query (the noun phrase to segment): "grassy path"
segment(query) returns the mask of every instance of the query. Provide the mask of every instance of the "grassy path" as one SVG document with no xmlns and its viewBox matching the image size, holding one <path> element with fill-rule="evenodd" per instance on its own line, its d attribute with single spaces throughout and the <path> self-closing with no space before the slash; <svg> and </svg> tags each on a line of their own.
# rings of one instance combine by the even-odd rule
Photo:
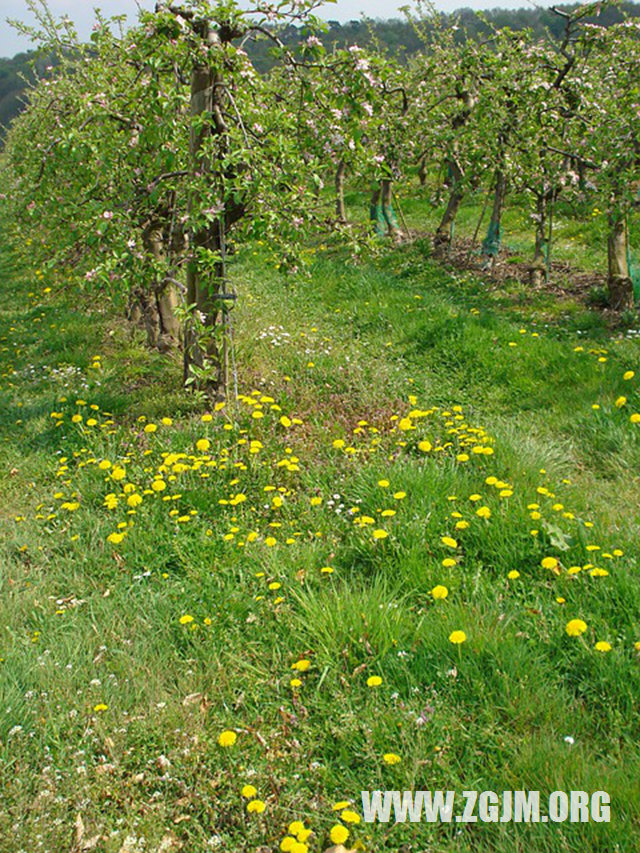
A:
<svg viewBox="0 0 640 853">
<path fill-rule="evenodd" d="M 1 258 L 3 298 L 0 314 L 0 778 L 0 851 L 277 851 L 323 851 L 348 830 L 345 847 L 375 851 L 634 851 L 640 846 L 639 807 L 640 592 L 638 546 L 640 486 L 640 365 L 637 340 L 608 334 L 600 319 L 578 306 L 496 293 L 479 279 L 442 272 L 415 245 L 354 269 L 330 251 L 319 253 L 310 279 L 283 283 L 258 256 L 236 270 L 242 296 L 235 315 L 240 400 L 212 412 L 178 390 L 179 364 L 146 353 L 137 335 L 94 305 Z M 358 822 L 360 791 L 376 789 L 607 790 L 612 798 L 612 823 L 371 825 Z"/>
</svg>

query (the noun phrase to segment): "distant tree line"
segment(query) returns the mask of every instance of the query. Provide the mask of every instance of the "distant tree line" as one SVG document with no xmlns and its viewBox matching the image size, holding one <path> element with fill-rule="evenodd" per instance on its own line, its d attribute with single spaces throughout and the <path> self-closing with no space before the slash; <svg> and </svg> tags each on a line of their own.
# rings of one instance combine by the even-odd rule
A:
<svg viewBox="0 0 640 853">
<path fill-rule="evenodd" d="M 4 136 L 6 129 L 14 118 L 21 112 L 24 106 L 23 94 L 28 85 L 33 82 L 43 74 L 48 66 L 55 64 L 51 57 L 43 57 L 31 51 L 19 53 L 12 58 L 0 58 L 0 139 Z"/>
</svg>

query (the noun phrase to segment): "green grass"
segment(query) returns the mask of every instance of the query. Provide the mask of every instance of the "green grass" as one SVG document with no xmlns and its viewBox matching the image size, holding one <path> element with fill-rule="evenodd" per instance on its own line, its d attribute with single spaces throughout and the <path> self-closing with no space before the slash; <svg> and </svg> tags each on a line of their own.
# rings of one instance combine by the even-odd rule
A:
<svg viewBox="0 0 640 853">
<path fill-rule="evenodd" d="M 354 265 L 333 247 L 319 250 L 309 278 L 282 280 L 258 253 L 237 263 L 236 351 L 242 397 L 204 423 L 196 401 L 179 389 L 180 363 L 145 351 L 138 331 L 51 285 L 2 256 L 4 297 L 0 314 L 0 563 L 0 774 L 0 852 L 71 850 L 77 814 L 98 851 L 277 850 L 291 820 L 305 820 L 313 853 L 327 849 L 338 799 L 359 804 L 362 789 L 607 790 L 612 798 L 612 823 L 352 825 L 350 840 L 372 851 L 636 851 L 640 845 L 640 715 L 640 591 L 638 554 L 640 427 L 629 416 L 640 409 L 638 344 L 578 303 L 511 288 L 499 292 L 467 274 L 445 272 L 431 262 L 424 242 Z M 253 784 L 266 812 L 248 815 L 240 791 Z M 579 639 L 566 636 L 565 624 L 578 617 L 589 626 Z M 217 744 L 225 728 L 239 736 L 230 749 Z M 558 573 L 540 567 L 546 555 L 559 558 Z M 119 544 L 106 541 L 120 523 L 127 534 Z M 468 635 L 461 647 L 448 642 L 454 629 Z M 435 584 L 449 588 L 446 600 L 432 599 Z M 291 668 L 301 658 L 311 662 L 306 673 Z M 109 475 L 117 465 L 127 473 L 120 482 Z M 612 644 L 608 654 L 593 649 L 603 639 Z M 387 766 L 382 755 L 393 752 L 402 760 Z M 383 677 L 379 688 L 366 686 L 371 675 Z M 165 491 L 149 488 L 162 477 Z"/>
</svg>

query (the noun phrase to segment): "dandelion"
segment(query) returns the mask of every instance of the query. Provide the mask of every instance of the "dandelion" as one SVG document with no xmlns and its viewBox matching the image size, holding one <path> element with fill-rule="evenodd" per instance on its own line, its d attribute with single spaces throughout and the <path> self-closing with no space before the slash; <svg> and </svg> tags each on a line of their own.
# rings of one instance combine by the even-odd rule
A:
<svg viewBox="0 0 640 853">
<path fill-rule="evenodd" d="M 291 665 L 291 668 L 296 670 L 300 672 L 306 672 L 310 667 L 310 661 L 307 659 L 301 659 L 295 663 Z"/>
<path fill-rule="evenodd" d="M 546 569 L 553 571 L 557 570 L 559 565 L 558 560 L 554 557 L 546 557 L 541 560 L 541 566 Z"/>
<path fill-rule="evenodd" d="M 615 407 L 618 408 L 622 408 L 627 402 L 627 398 L 624 396 L 619 396 L 615 401 Z"/>
<path fill-rule="evenodd" d="M 231 747 L 235 744 L 237 739 L 237 735 L 234 731 L 228 730 L 224 730 L 218 737 L 218 743 L 221 747 L 226 748 Z"/>
<path fill-rule="evenodd" d="M 382 677 L 373 675 L 375 676 L 370 676 L 367 680 L 367 687 L 374 688 L 380 686 L 382 683 Z"/>
<path fill-rule="evenodd" d="M 199 452 L 204 453 L 209 450 L 211 445 L 209 439 L 199 439 L 196 443 L 196 448 Z"/>
<path fill-rule="evenodd" d="M 568 622 L 565 628 L 567 634 L 571 637 L 577 637 L 583 634 L 587 629 L 587 624 L 583 620 L 579 619 L 573 619 Z"/>
<path fill-rule="evenodd" d="M 630 370 L 626 371 L 623 375 L 623 380 L 628 381 L 634 378 L 635 375 L 634 371 Z"/>
<path fill-rule="evenodd" d="M 435 600 L 440 600 L 444 599 L 448 596 L 449 592 L 447 587 L 443 585 L 437 585 L 429 592 Z"/>
<path fill-rule="evenodd" d="M 467 636 L 464 631 L 460 630 L 454 630 L 449 636 L 449 641 L 455 645 L 459 645 L 465 642 L 467 638 Z"/>
<path fill-rule="evenodd" d="M 252 813 L 260 814 L 264 812 L 266 808 L 265 802 L 259 799 L 252 799 L 247 805 L 247 812 Z"/>
<path fill-rule="evenodd" d="M 350 834 L 348 829 L 340 824 L 336 824 L 330 831 L 330 839 L 335 845 L 342 844 L 346 841 Z"/>
<path fill-rule="evenodd" d="M 600 652 L 605 653 L 611 651 L 612 647 L 610 643 L 606 641 L 599 641 L 594 644 L 594 649 Z"/>
<path fill-rule="evenodd" d="M 242 788 L 241 793 L 242 797 L 248 799 L 252 799 L 257 794 L 257 789 L 253 785 L 247 784 Z"/>
<path fill-rule="evenodd" d="M 427 440 L 423 440 L 418 443 L 418 447 L 420 451 L 427 453 L 432 450 L 433 445 Z"/>
<path fill-rule="evenodd" d="M 186 614 L 182 616 L 181 616 L 179 620 L 180 624 L 184 625 L 192 623 L 194 621 L 194 617 L 192 615 Z"/>
<path fill-rule="evenodd" d="M 388 537 L 388 532 L 382 529 L 375 529 L 372 534 L 375 539 L 380 540 L 384 539 Z"/>
<path fill-rule="evenodd" d="M 125 534 L 121 533 L 114 532 L 107 536 L 107 541 L 112 544 L 119 544 L 123 541 Z"/>
<path fill-rule="evenodd" d="M 520 577 L 520 572 L 516 570 L 511 570 L 507 575 L 508 579 L 513 580 L 514 580 Z"/>
<path fill-rule="evenodd" d="M 476 515 L 481 518 L 488 519 L 491 517 L 491 512 L 490 508 L 486 506 L 482 506 L 476 511 Z"/>
<path fill-rule="evenodd" d="M 458 544 L 456 540 L 449 536 L 445 536 L 441 538 L 442 544 L 448 547 L 457 548 Z"/>
<path fill-rule="evenodd" d="M 144 430 L 145 433 L 153 433 L 157 431 L 157 425 L 153 423 L 149 423 L 145 425 Z"/>
<path fill-rule="evenodd" d="M 394 753 L 387 753 L 383 755 L 383 760 L 385 764 L 390 765 L 395 765 L 401 762 L 401 757 Z"/>
<path fill-rule="evenodd" d="M 349 809 L 345 809 L 347 810 L 342 811 L 340 816 L 341 820 L 347 823 L 355 824 L 359 824 L 361 821 L 360 815 Z"/>
<path fill-rule="evenodd" d="M 94 712 L 98 713 L 102 713 L 108 710 L 108 705 L 104 703 L 99 703 L 94 706 Z"/>
<path fill-rule="evenodd" d="M 295 690 L 295 689 L 299 689 L 302 685 L 303 682 L 300 679 L 296 678 L 292 678 L 289 683 L 291 688 Z"/>
</svg>

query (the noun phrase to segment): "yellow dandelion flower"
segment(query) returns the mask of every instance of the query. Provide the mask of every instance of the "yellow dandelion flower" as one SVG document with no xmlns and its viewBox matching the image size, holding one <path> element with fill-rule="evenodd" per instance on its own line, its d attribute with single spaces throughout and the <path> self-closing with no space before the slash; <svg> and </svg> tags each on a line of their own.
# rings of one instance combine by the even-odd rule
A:
<svg viewBox="0 0 640 853">
<path fill-rule="evenodd" d="M 370 676 L 367 680 L 367 686 L 371 687 L 371 688 L 380 686 L 382 683 L 382 678 L 379 676 Z"/>
<path fill-rule="evenodd" d="M 218 744 L 222 747 L 227 748 L 233 746 L 236 742 L 237 738 L 237 734 L 233 731 L 229 730 L 223 730 L 218 737 Z"/>
<path fill-rule="evenodd" d="M 340 817 L 345 823 L 358 824 L 361 822 L 361 818 L 359 814 L 354 811 L 350 809 L 345 809 L 347 810 L 342 811 Z"/>
<path fill-rule="evenodd" d="M 330 831 L 330 840 L 336 845 L 341 845 L 346 841 L 350 834 L 347 828 L 340 824 L 335 824 Z"/>
<path fill-rule="evenodd" d="M 449 641 L 455 645 L 459 645 L 465 642 L 467 638 L 467 636 L 463 630 L 457 630 L 452 632 L 449 636 Z"/>
<path fill-rule="evenodd" d="M 436 585 L 430 592 L 431 596 L 436 600 L 440 600 L 444 599 L 448 596 L 449 592 L 447 587 L 443 585 Z"/>
<path fill-rule="evenodd" d="M 587 629 L 587 624 L 583 620 L 579 619 L 574 619 L 569 621 L 565 627 L 566 632 L 569 636 L 573 637 L 577 637 L 583 634 Z"/>
</svg>

